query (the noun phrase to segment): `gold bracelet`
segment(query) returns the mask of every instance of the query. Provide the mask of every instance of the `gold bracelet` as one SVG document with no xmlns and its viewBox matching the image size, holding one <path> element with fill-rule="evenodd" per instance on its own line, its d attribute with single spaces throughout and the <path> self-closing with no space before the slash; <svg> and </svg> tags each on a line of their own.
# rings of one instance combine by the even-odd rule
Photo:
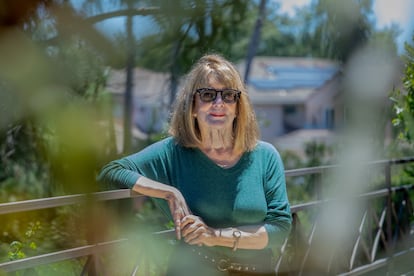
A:
<svg viewBox="0 0 414 276">
<path fill-rule="evenodd" d="M 241 231 L 237 230 L 233 230 L 233 234 L 232 234 L 234 238 L 235 238 L 233 247 L 233 251 L 236 251 L 238 247 L 239 241 L 241 237 Z"/>
</svg>

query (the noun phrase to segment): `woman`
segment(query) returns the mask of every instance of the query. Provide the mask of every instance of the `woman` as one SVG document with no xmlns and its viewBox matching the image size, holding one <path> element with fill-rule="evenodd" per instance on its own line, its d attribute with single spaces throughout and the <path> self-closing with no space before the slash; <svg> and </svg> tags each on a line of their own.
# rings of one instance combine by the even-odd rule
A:
<svg viewBox="0 0 414 276">
<path fill-rule="evenodd" d="M 177 239 L 181 241 L 172 255 L 167 275 L 246 275 L 273 274 L 272 249 L 279 249 L 291 228 L 291 218 L 285 183 L 283 164 L 277 151 L 272 145 L 258 140 L 258 127 L 252 107 L 239 73 L 231 63 L 219 55 L 206 55 L 197 62 L 187 77 L 185 85 L 178 97 L 172 116 L 169 132 L 171 136 L 150 146 L 139 152 L 108 164 L 102 170 L 100 178 L 151 197 L 162 199 L 167 204 L 175 225 Z"/>
</svg>

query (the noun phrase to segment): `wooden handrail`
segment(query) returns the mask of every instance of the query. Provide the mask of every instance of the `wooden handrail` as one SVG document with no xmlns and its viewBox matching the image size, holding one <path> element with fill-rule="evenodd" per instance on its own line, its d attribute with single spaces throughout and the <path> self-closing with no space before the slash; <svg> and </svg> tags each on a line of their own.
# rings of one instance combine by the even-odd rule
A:
<svg viewBox="0 0 414 276">
<path fill-rule="evenodd" d="M 106 191 L 87 194 L 78 194 L 36 199 L 5 203 L 0 203 L 0 215 L 3 214 L 51 208 L 64 206 L 83 203 L 87 200 L 103 201 L 123 199 L 142 196 L 139 194 L 134 192 L 129 189 L 119 189 L 117 190 Z M 313 174 L 320 174 L 328 170 L 340 167 L 340 165 L 330 165 L 326 166 L 322 166 L 287 170 L 285 170 L 285 176 L 289 177 Z M 407 158 L 373 161 L 364 164 L 366 165 L 374 165 L 401 164 L 414 162 L 414 157 L 405 157 Z"/>
<path fill-rule="evenodd" d="M 0 263 L 0 271 L 10 272 L 18 270 L 25 269 L 51 263 L 72 259 L 90 255 L 107 250 L 127 241 L 127 239 L 120 239 L 112 241 L 99 243 L 92 245 L 88 245 L 59 251 L 26 258 L 7 262 L 3 263 Z"/>
<path fill-rule="evenodd" d="M 36 199 L 5 203 L 0 203 L 0 214 L 7 214 L 28 211 L 59 207 L 84 203 L 89 200 L 94 201 L 104 201 L 139 197 L 144 196 L 127 189 L 120 189 L 95 193 L 89 194 L 80 194 Z M 323 200 L 320 200 L 297 204 L 291 207 L 291 212 L 296 212 L 314 206 L 320 205 L 334 200 L 336 199 L 327 199 Z M 356 197 L 363 199 L 367 199 L 385 196 L 389 191 L 387 188 L 378 190 L 358 195 Z M 391 191 L 395 192 L 402 189 L 411 189 L 412 187 L 408 185 L 397 187 L 392 187 Z"/>
<path fill-rule="evenodd" d="M 100 201 L 115 200 L 143 196 L 128 189 L 119 189 L 117 190 L 106 191 L 87 194 L 80 194 L 70 195 L 36 199 L 21 201 L 5 203 L 0 203 L 0 215 L 3 214 L 13 213 L 25 211 L 30 211 L 71 205 L 84 203 L 89 200 Z"/>
</svg>

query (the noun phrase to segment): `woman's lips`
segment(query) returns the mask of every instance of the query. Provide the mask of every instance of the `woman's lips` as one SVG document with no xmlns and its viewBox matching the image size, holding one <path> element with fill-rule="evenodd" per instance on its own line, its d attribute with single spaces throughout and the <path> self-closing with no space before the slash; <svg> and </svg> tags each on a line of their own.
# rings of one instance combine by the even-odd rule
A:
<svg viewBox="0 0 414 276">
<path fill-rule="evenodd" d="M 218 113 L 211 113 L 209 114 L 213 117 L 224 117 L 225 115 L 226 114 Z"/>
</svg>

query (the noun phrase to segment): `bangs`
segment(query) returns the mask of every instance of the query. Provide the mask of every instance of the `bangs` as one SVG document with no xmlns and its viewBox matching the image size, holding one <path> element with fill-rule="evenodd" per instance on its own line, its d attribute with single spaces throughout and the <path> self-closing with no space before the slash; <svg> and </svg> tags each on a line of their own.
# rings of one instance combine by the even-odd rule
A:
<svg viewBox="0 0 414 276">
<path fill-rule="evenodd" d="M 227 74 L 223 72 L 210 69 L 208 73 L 201 76 L 200 75 L 199 81 L 197 85 L 197 88 L 210 87 L 210 82 L 215 82 L 220 84 L 227 88 L 239 89 L 237 83 L 234 79 L 232 74 L 228 73 Z"/>
</svg>

